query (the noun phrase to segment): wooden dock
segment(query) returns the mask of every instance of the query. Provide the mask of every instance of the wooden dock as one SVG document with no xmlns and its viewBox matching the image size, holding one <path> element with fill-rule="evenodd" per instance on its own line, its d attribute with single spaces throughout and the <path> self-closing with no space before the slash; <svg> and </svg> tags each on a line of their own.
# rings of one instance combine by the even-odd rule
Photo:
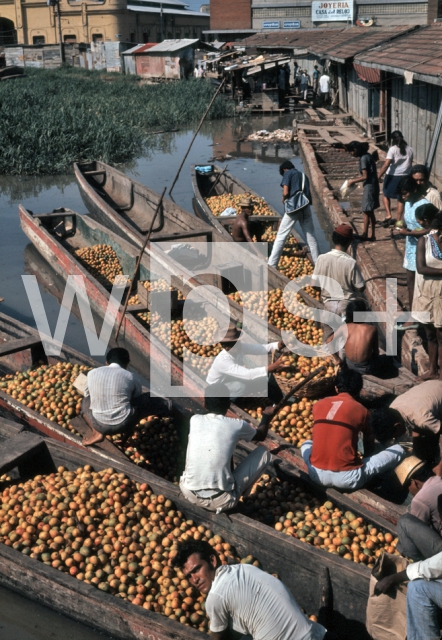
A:
<svg viewBox="0 0 442 640">
<path fill-rule="evenodd" d="M 308 111 L 312 123 L 298 123 L 298 138 L 305 164 L 313 186 L 325 211 L 333 225 L 350 224 L 358 235 L 363 231 L 363 215 L 361 211 L 362 194 L 363 190 L 361 184 L 343 201 L 339 189 L 345 180 L 359 175 L 359 166 L 358 159 L 352 157 L 343 146 L 353 140 L 367 141 L 355 125 L 327 125 L 328 121 L 332 119 L 336 120 L 336 116 L 326 109 L 312 109 Z M 351 250 L 367 283 L 366 294 L 372 310 L 384 312 L 386 308 L 387 290 L 386 279 L 392 278 L 397 280 L 397 310 L 398 314 L 409 310 L 407 285 L 405 271 L 402 266 L 405 244 L 405 237 L 401 235 L 392 227 L 385 229 L 379 223 L 385 219 L 385 211 L 382 205 L 376 212 L 376 242 L 354 242 Z M 402 339 L 402 362 L 415 373 L 421 374 L 428 369 L 428 358 L 417 331 L 411 330 L 406 332 Z M 385 159 L 386 153 L 371 143 L 370 152 L 377 150 L 379 158 L 377 165 L 379 170 Z M 380 324 L 385 336 L 385 323 Z M 340 114 L 340 118 L 347 118 L 347 114 Z"/>
</svg>

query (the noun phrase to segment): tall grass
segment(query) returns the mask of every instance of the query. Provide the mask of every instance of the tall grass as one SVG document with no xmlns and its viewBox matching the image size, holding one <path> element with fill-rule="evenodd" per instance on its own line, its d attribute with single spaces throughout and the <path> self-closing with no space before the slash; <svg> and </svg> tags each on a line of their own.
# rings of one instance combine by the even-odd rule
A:
<svg viewBox="0 0 442 640">
<path fill-rule="evenodd" d="M 49 174 L 69 172 L 74 161 L 100 160 L 109 163 L 120 163 L 130 160 L 142 152 L 144 145 L 148 143 L 148 132 L 157 129 L 168 129 L 196 122 L 202 115 L 213 95 L 214 87 L 208 82 L 194 79 L 167 84 L 140 86 L 135 77 L 64 68 L 56 70 L 26 69 L 26 78 L 0 82 L 0 174 Z M 219 96 L 210 111 L 208 118 L 213 119 L 231 116 L 231 106 Z"/>
</svg>

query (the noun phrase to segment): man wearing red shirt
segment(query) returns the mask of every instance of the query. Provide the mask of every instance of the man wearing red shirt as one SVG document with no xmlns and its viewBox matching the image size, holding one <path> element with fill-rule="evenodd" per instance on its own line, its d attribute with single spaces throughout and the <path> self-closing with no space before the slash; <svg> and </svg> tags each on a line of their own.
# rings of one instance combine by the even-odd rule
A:
<svg viewBox="0 0 442 640">
<path fill-rule="evenodd" d="M 370 453 L 373 449 L 375 439 L 368 424 L 369 413 L 356 399 L 363 387 L 362 375 L 353 369 L 338 372 L 336 380 L 336 391 L 338 395 L 324 399 L 315 404 L 313 410 L 314 425 L 313 430 L 313 440 L 305 441 L 301 448 L 301 452 L 311 478 L 320 485 L 345 490 L 359 489 L 375 476 L 396 467 L 406 453 L 400 445 L 394 445 L 375 455 L 359 458 L 357 451 L 359 434 L 362 434 L 365 454 Z"/>
</svg>

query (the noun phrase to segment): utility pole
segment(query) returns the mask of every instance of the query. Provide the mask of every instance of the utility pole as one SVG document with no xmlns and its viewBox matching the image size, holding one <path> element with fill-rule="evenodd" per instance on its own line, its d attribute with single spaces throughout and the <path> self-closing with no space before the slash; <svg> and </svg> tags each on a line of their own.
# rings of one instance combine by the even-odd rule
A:
<svg viewBox="0 0 442 640">
<path fill-rule="evenodd" d="M 61 64 L 63 64 L 65 60 L 64 59 L 64 51 L 62 37 L 61 19 L 60 0 L 56 0 L 57 13 L 58 23 L 59 41 L 60 47 L 60 54 Z"/>
<path fill-rule="evenodd" d="M 161 36 L 161 40 L 164 40 L 163 25 L 163 5 L 161 1 L 160 6 L 160 14 Z"/>
<path fill-rule="evenodd" d="M 64 61 L 64 52 L 62 38 L 61 19 L 60 0 L 47 0 L 48 6 L 54 7 L 54 12 L 56 12 L 56 19 L 58 23 L 58 35 L 60 50 L 60 59 L 62 64 Z"/>
</svg>

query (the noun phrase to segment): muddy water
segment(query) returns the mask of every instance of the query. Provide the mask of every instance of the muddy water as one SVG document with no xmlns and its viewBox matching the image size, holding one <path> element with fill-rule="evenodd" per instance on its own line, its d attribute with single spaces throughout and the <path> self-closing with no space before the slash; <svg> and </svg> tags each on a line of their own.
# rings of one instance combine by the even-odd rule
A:
<svg viewBox="0 0 442 640">
<path fill-rule="evenodd" d="M 45 272 L 46 268 L 20 227 L 17 208 L 19 203 L 38 214 L 62 206 L 81 213 L 87 213 L 72 175 L 39 177 L 0 177 L 0 297 L 5 299 L 0 304 L 0 311 L 31 325 L 35 325 L 22 280 L 22 275 L 34 271 Z M 193 146 L 173 192 L 173 199 L 182 207 L 192 211 L 192 190 L 190 180 L 190 165 L 206 163 L 214 157 L 223 167 L 227 162 L 229 170 L 262 196 L 277 209 L 281 211 L 281 194 L 278 165 L 286 159 L 292 160 L 298 169 L 303 167 L 296 146 L 263 144 L 238 141 L 254 131 L 262 129 L 272 130 L 291 125 L 293 115 L 280 118 L 267 117 L 210 123 L 202 129 Z M 54 613 L 0 587 L 0 639 L 5 640 L 41 640 L 46 639 L 85 640 L 108 637 Z M 183 130 L 175 133 L 157 136 L 144 156 L 121 168 L 130 176 L 158 191 L 170 186 L 193 134 L 193 130 Z M 89 354 L 86 338 L 81 322 L 71 313 L 65 340 L 72 347 Z M 55 328 L 60 309 L 60 301 L 56 294 L 56 287 L 50 283 L 41 293 L 52 333 Z M 316 211 L 314 221 L 321 252 L 329 249 L 327 238 L 329 231 L 326 221 Z"/>
</svg>

